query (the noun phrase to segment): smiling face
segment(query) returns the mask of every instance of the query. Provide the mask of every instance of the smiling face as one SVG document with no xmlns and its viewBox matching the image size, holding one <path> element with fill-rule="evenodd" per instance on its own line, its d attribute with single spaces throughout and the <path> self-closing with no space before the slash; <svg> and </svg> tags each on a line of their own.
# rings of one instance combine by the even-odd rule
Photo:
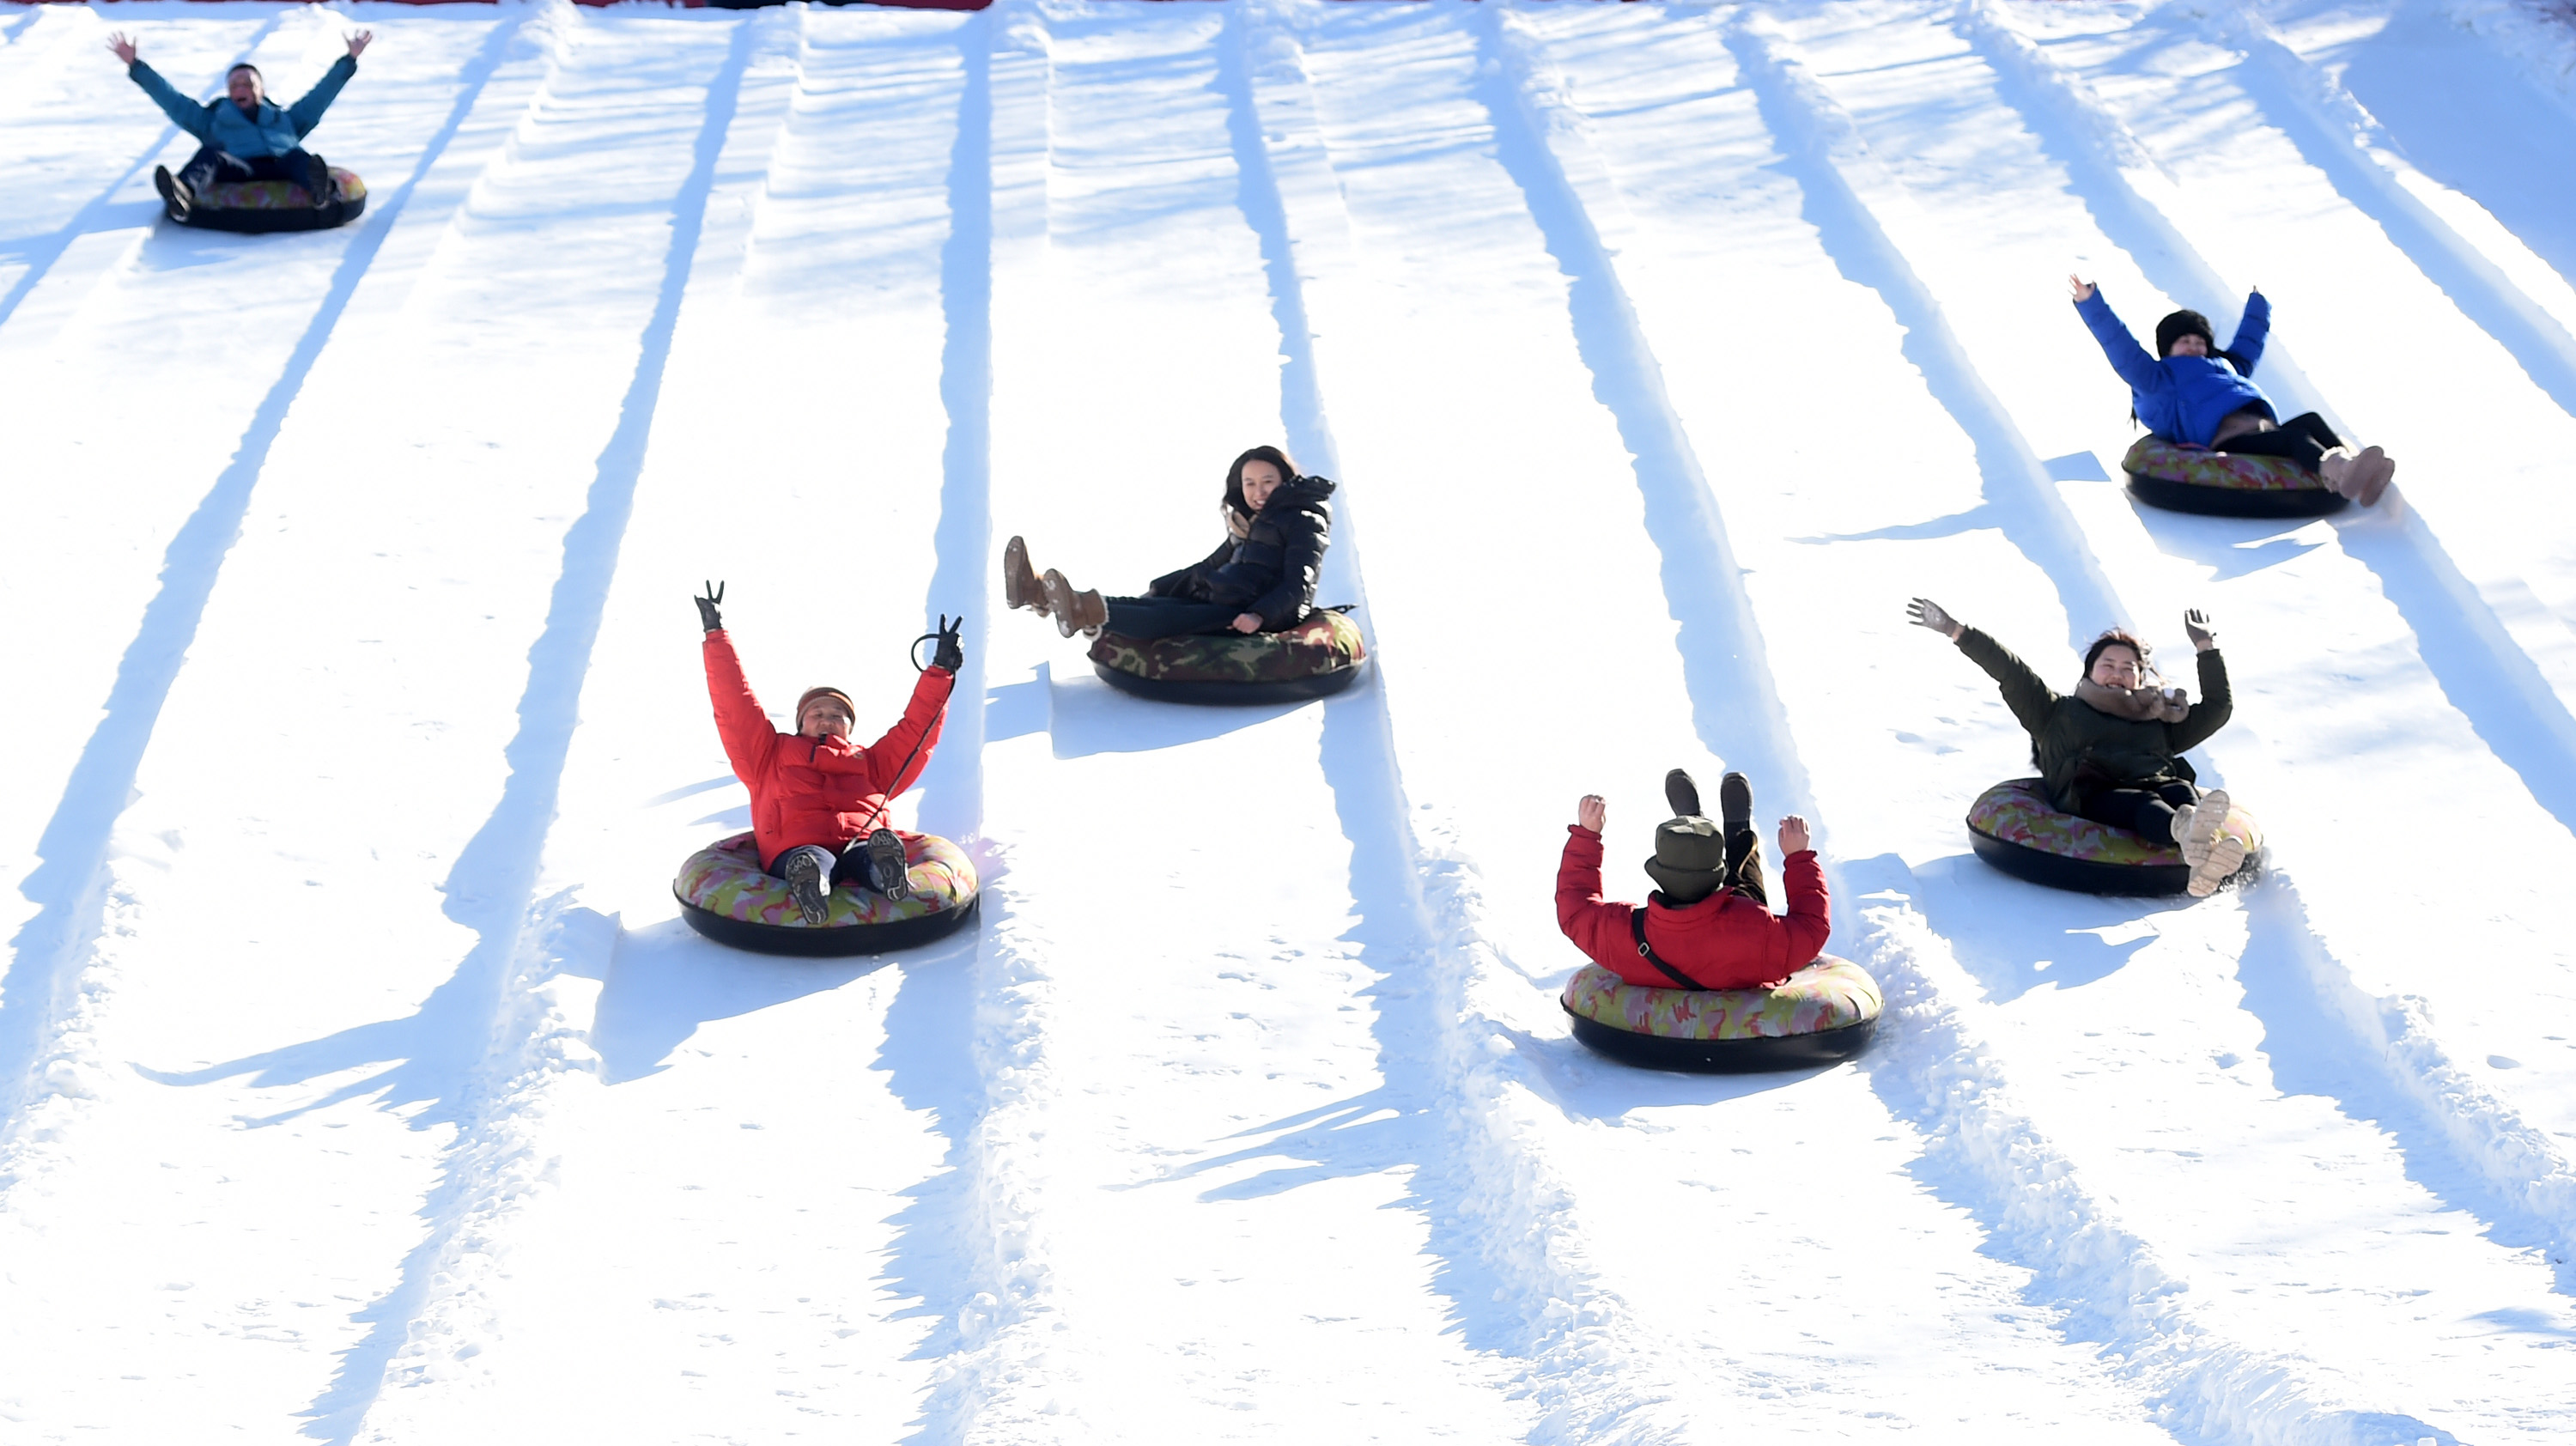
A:
<svg viewBox="0 0 2576 1446">
<path fill-rule="evenodd" d="M 1258 512 L 1270 497 L 1285 481 L 1277 467 L 1266 461 L 1255 460 L 1244 463 L 1241 472 L 1241 489 L 1245 500 L 1253 512 Z"/>
<path fill-rule="evenodd" d="M 256 110 L 263 97 L 263 89 L 258 72 L 247 67 L 236 67 L 227 74 L 227 96 L 246 113 Z"/>
<path fill-rule="evenodd" d="M 837 700 L 827 697 L 816 699 L 806 705 L 800 717 L 799 730 L 801 736 L 817 739 L 848 736 L 854 720 Z"/>
<path fill-rule="evenodd" d="M 2125 645 L 2115 643 L 2104 647 L 2096 659 L 2089 674 L 2090 681 L 2102 686 L 2130 690 L 2140 687 L 2143 682 L 2143 669 L 2137 653 Z"/>
<path fill-rule="evenodd" d="M 2210 354 L 2207 340 L 2195 332 L 2177 336 L 2167 356 L 2186 356 L 2206 358 Z"/>
</svg>

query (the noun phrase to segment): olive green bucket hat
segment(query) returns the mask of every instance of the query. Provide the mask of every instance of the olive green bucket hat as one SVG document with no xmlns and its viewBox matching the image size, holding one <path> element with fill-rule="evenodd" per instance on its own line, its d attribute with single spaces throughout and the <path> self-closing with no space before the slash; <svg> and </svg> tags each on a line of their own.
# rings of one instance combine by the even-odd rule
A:
<svg viewBox="0 0 2576 1446">
<path fill-rule="evenodd" d="M 1655 855 L 1642 865 L 1671 905 L 1684 905 L 1697 902 L 1715 892 L 1721 883 L 1725 856 L 1724 840 L 1720 824 L 1703 816 L 1674 817 L 1659 825 L 1655 832 Z"/>
</svg>

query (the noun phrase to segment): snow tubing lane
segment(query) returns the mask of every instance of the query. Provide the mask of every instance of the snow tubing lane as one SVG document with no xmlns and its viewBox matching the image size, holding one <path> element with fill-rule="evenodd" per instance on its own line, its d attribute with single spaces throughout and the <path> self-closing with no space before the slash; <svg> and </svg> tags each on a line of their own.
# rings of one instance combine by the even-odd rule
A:
<svg viewBox="0 0 2576 1446">
<path fill-rule="evenodd" d="M 1273 633 L 1196 635 L 1144 641 L 1103 632 L 1088 652 L 1101 679 L 1124 691 L 1157 701 L 1209 705 L 1255 705 L 1302 701 L 1328 696 L 1349 687 L 1366 665 L 1367 649 L 1356 626 L 1343 613 L 1320 609 L 1294 627 Z"/>
<path fill-rule="evenodd" d="M 836 887 L 829 896 L 830 911 L 823 926 L 805 925 L 785 882 L 762 871 L 753 834 L 740 834 L 704 848 L 686 860 L 672 887 L 687 922 L 697 932 L 721 944 L 753 951 L 810 957 L 882 953 L 919 946 L 964 928 L 977 914 L 980 900 L 977 870 L 961 848 L 942 837 L 897 831 L 905 846 L 912 895 L 900 903 L 868 891 Z"/>
<path fill-rule="evenodd" d="M 331 166 L 339 194 L 328 206 L 312 207 L 309 193 L 303 186 L 277 181 L 233 182 L 210 187 L 200 192 L 187 220 L 174 222 L 190 228 L 252 234 L 335 228 L 356 219 L 365 209 L 367 192 L 364 182 L 355 173 Z"/>
<path fill-rule="evenodd" d="M 1976 855 L 2004 873 L 2047 887 L 2093 894 L 2154 897 L 2185 894 L 2191 872 L 2174 845 L 2152 843 L 2137 834 L 2058 811 L 2049 804 L 2036 777 L 1998 783 L 1976 799 L 1966 819 Z M 2262 856 L 2261 831 L 2244 808 L 2232 807 L 2224 828 L 2249 845 L 2245 864 L 2221 886 L 2249 881 L 2259 869 Z"/>
<path fill-rule="evenodd" d="M 1639 1067 L 1691 1073 L 1745 1073 L 1817 1067 L 1856 1057 L 1871 1043 L 1884 1001 L 1875 980 L 1857 964 L 1826 954 L 1771 989 L 1700 991 L 1634 985 L 1600 964 L 1587 965 L 1570 979 L 1560 1002 L 1571 1019 L 1574 1038 L 1600 1054 Z"/>
<path fill-rule="evenodd" d="M 2333 514 L 2349 505 L 2349 500 L 2294 464 L 2281 459 L 2218 452 L 2176 444 L 2151 435 L 2138 440 L 2122 459 L 2128 490 L 2137 500 L 2161 509 L 2209 515 L 2261 518 L 2313 517 Z"/>
</svg>

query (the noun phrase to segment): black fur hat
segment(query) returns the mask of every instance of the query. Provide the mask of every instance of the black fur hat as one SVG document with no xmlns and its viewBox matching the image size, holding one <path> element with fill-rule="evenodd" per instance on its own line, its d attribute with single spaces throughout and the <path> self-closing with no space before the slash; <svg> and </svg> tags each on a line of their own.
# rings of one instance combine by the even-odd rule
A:
<svg viewBox="0 0 2576 1446">
<path fill-rule="evenodd" d="M 2219 350 L 2208 319 L 2197 311 L 2185 309 L 2173 312 L 2162 319 L 2157 326 L 2157 355 L 2159 359 L 2170 356 L 2175 342 L 2183 336 L 2195 334 L 2203 338 L 2208 355 L 2216 356 Z"/>
</svg>

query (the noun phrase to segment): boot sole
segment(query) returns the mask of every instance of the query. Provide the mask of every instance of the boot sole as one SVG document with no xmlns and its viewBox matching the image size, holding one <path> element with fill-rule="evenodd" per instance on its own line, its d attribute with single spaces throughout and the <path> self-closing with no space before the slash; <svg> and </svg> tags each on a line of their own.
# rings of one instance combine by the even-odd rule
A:
<svg viewBox="0 0 2576 1446">
<path fill-rule="evenodd" d="M 1015 609 L 1031 609 L 1044 615 L 1049 611 L 1041 579 L 1037 593 L 1033 596 L 1025 580 L 1035 577 L 1034 570 L 1029 566 L 1024 541 L 1015 535 L 1006 544 L 1003 561 L 1006 605 Z"/>
<path fill-rule="evenodd" d="M 2225 790 L 2211 790 L 2200 798 L 2180 848 L 2186 865 L 2197 870 L 2208 856 L 2221 835 L 2220 831 L 2232 806 L 2232 802 Z"/>
<path fill-rule="evenodd" d="M 2193 898 L 2205 898 L 2214 893 L 2221 884 L 2241 867 L 2247 855 L 2246 846 L 2236 838 L 2221 836 L 2202 862 L 2194 868 L 2187 885 L 2187 893 Z"/>
<path fill-rule="evenodd" d="M 809 855 L 801 854 L 786 865 L 786 876 L 792 898 L 797 905 L 805 923 L 810 926 L 820 926 L 829 919 L 829 902 L 820 873 Z"/>
<path fill-rule="evenodd" d="M 906 853 L 900 839 L 886 831 L 880 831 L 882 837 L 872 834 L 867 849 L 872 874 L 881 884 L 879 891 L 887 899 L 900 902 L 912 895 L 908 880 Z"/>
</svg>

